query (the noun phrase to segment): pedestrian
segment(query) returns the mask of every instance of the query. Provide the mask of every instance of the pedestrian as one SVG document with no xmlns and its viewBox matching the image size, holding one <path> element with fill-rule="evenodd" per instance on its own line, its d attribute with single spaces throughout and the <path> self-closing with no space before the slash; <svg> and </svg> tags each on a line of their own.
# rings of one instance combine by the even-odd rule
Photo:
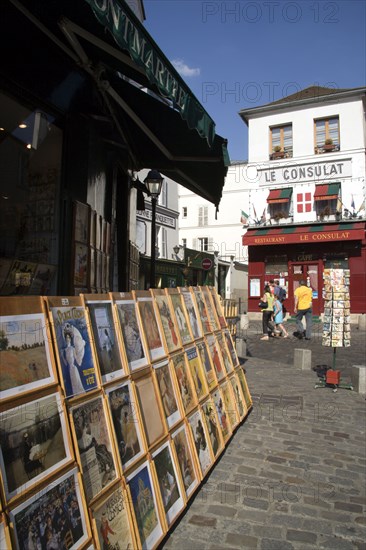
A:
<svg viewBox="0 0 366 550">
<path fill-rule="evenodd" d="M 288 332 L 286 330 L 283 325 L 283 305 L 279 298 L 275 296 L 273 309 L 274 313 L 274 322 L 276 326 L 276 332 L 280 332 L 280 333 L 283 337 L 284 338 L 288 338 L 289 336 Z"/>
<path fill-rule="evenodd" d="M 312 289 L 306 285 L 305 280 L 299 280 L 299 287 L 295 290 L 294 295 L 294 304 L 295 302 L 294 310 L 296 317 L 297 336 L 300 340 L 305 336 L 305 340 L 310 340 L 312 333 Z M 306 332 L 303 325 L 302 319 L 305 315 L 306 327 Z"/>
<path fill-rule="evenodd" d="M 270 288 L 270 292 L 272 295 L 273 297 L 275 294 L 275 281 L 272 279 L 271 279 L 268 284 L 269 288 Z"/>
<path fill-rule="evenodd" d="M 283 303 L 287 296 L 287 293 L 285 288 L 280 286 L 280 284 L 279 280 L 275 280 L 274 295 L 279 299 L 281 303 Z"/>
<path fill-rule="evenodd" d="M 261 340 L 269 340 L 269 335 L 274 335 L 273 330 L 273 324 L 272 320 L 273 314 L 273 306 L 274 298 L 269 285 L 267 284 L 264 288 L 264 293 L 260 301 L 267 305 L 266 307 L 261 309 L 262 313 L 262 323 L 263 335 Z"/>
</svg>

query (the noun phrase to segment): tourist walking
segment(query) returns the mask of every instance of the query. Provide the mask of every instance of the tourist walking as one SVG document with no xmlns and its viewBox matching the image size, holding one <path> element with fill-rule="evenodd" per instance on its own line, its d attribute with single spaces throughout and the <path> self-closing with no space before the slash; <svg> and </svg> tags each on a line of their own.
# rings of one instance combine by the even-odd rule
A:
<svg viewBox="0 0 366 550">
<path fill-rule="evenodd" d="M 275 297 L 274 302 L 273 310 L 274 312 L 274 322 L 276 326 L 276 331 L 281 333 L 280 334 L 285 338 L 289 338 L 289 334 L 288 333 L 284 327 L 283 322 L 283 305 L 279 298 Z"/>
<path fill-rule="evenodd" d="M 299 280 L 299 286 L 294 292 L 294 311 L 296 315 L 296 327 L 298 332 L 297 337 L 301 340 L 304 336 L 306 340 L 310 340 L 312 333 L 312 289 L 308 287 L 305 280 Z M 306 325 L 306 330 L 305 332 L 302 320 L 303 317 L 305 317 Z"/>
<path fill-rule="evenodd" d="M 267 284 L 264 289 L 264 293 L 260 301 L 266 306 L 261 309 L 262 313 L 262 323 L 263 335 L 261 340 L 269 340 L 269 336 L 273 334 L 273 324 L 272 320 L 273 314 L 273 307 L 274 297 L 272 293 L 269 285 Z"/>
</svg>

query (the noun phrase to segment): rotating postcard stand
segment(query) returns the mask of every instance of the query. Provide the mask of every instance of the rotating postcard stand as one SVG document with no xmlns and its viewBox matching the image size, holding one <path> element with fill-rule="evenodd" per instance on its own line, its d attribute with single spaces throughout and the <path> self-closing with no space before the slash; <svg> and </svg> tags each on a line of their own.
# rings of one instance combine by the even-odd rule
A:
<svg viewBox="0 0 366 550">
<path fill-rule="evenodd" d="M 350 273 L 349 269 L 329 269 L 325 269 L 323 274 L 324 280 L 324 290 L 325 294 L 322 345 L 333 348 L 333 354 L 332 367 L 326 369 L 326 371 L 315 386 L 315 388 L 333 386 L 333 392 L 339 388 L 354 390 L 352 384 L 341 383 L 340 372 L 336 370 L 336 352 L 338 347 L 350 347 L 350 340 L 351 336 L 350 327 L 350 296 L 349 289 Z"/>
</svg>

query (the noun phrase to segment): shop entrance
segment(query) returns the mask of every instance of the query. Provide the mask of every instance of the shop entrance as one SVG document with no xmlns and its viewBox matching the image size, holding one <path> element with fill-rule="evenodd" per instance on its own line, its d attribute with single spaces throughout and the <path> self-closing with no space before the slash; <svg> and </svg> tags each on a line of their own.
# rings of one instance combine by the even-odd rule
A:
<svg viewBox="0 0 366 550">
<path fill-rule="evenodd" d="M 322 306 L 322 270 L 321 261 L 320 261 L 304 262 L 291 262 L 290 265 L 289 296 L 289 297 L 292 302 L 292 311 L 293 309 L 293 293 L 299 285 L 299 280 L 304 279 L 307 283 L 307 285 L 311 287 L 313 291 L 313 315 L 320 315 Z"/>
</svg>

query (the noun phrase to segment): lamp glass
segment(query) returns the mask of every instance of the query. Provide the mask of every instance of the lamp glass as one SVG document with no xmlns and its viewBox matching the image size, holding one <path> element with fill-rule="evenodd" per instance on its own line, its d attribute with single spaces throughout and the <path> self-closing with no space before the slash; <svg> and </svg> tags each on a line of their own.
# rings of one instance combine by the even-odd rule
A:
<svg viewBox="0 0 366 550">
<path fill-rule="evenodd" d="M 160 194 L 162 186 L 163 180 L 164 179 L 161 175 L 157 170 L 150 170 L 145 179 L 144 182 L 149 191 L 150 195 L 155 198 L 157 198 Z"/>
</svg>

